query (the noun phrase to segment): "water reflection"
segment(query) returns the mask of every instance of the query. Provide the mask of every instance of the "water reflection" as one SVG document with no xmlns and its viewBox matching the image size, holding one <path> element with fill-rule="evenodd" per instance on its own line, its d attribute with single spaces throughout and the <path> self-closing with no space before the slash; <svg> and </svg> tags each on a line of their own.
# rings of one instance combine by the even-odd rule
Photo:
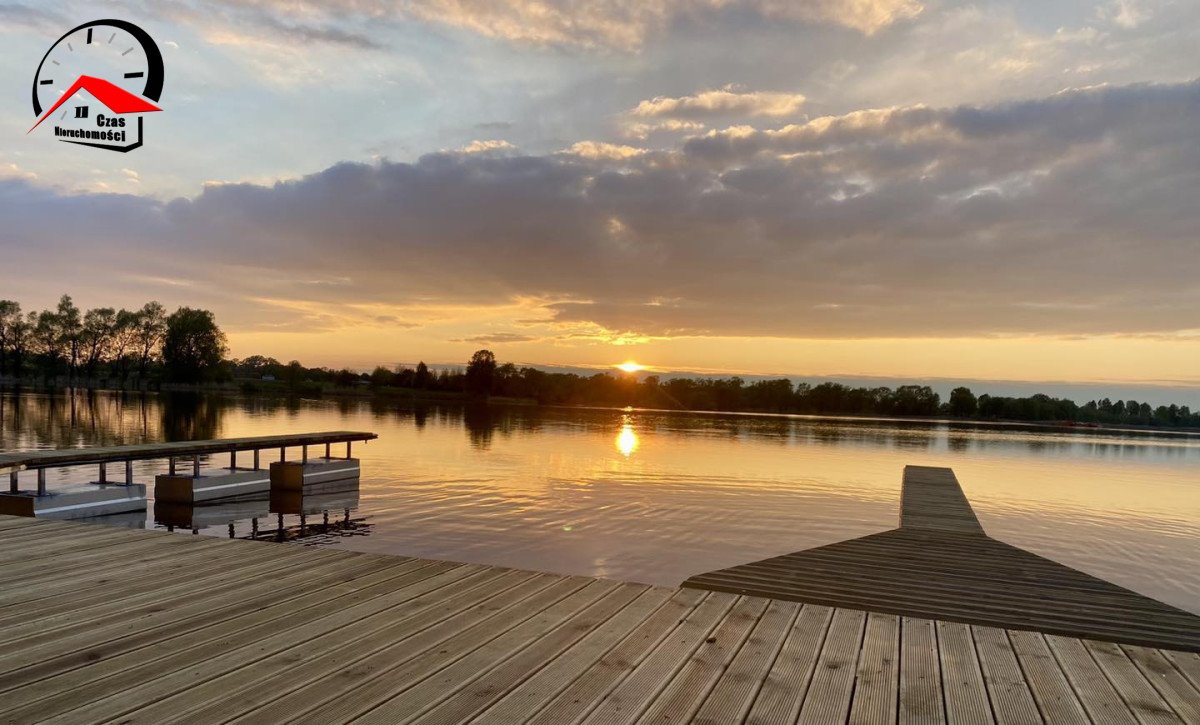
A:
<svg viewBox="0 0 1200 725">
<path fill-rule="evenodd" d="M 193 437 L 230 437 L 341 429 L 373 430 L 381 439 L 355 449 L 364 473 L 357 505 L 216 520 L 174 519 L 173 527 L 221 536 L 294 538 L 300 530 L 319 533 L 315 539 L 347 548 L 672 585 L 693 574 L 889 529 L 896 525 L 900 476 L 904 464 L 953 466 L 987 530 L 993 536 L 1179 606 L 1200 611 L 1200 440 L 1173 435 L 934 422 L 907 424 L 876 420 L 836 420 L 783 416 L 677 414 L 647 411 L 407 404 L 381 400 L 297 400 L 219 396 L 80 393 L 72 395 L 0 395 L 0 449 L 132 443 Z M 62 471 L 50 484 L 91 479 L 94 469 Z M 139 483 L 159 471 L 150 463 L 135 465 Z"/>
<path fill-rule="evenodd" d="M 615 440 L 615 446 L 620 453 L 627 458 L 631 456 L 638 448 L 640 444 L 638 436 L 634 430 L 633 425 L 629 421 L 629 417 L 625 416 L 624 422 Z"/>
</svg>

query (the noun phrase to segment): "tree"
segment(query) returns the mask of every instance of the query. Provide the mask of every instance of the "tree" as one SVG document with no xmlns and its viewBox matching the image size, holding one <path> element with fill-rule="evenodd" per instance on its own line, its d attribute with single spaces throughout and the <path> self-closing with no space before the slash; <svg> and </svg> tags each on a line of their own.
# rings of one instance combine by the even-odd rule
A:
<svg viewBox="0 0 1200 725">
<path fill-rule="evenodd" d="M 144 380 L 149 363 L 153 360 L 156 355 L 167 331 L 167 319 L 165 310 L 161 304 L 156 301 L 152 301 L 143 306 L 137 313 L 136 328 L 137 333 L 135 337 L 138 362 L 138 378 L 139 382 Z"/>
<path fill-rule="evenodd" d="M 956 417 L 967 417 L 974 416 L 978 410 L 978 401 L 976 397 L 968 387 L 957 387 L 951 391 L 949 402 L 950 413 Z"/>
<path fill-rule="evenodd" d="M 489 350 L 479 350 L 473 354 L 467 366 L 465 382 L 466 391 L 473 395 L 486 396 L 490 395 L 493 389 L 497 365 L 494 353 Z"/>
<path fill-rule="evenodd" d="M 138 341 L 140 316 L 138 312 L 122 309 L 117 312 L 109 352 L 114 374 L 118 381 L 119 386 L 123 387 L 128 374 L 130 353 L 135 347 Z"/>
<path fill-rule="evenodd" d="M 30 320 L 32 324 L 31 337 L 32 344 L 35 352 L 42 357 L 43 364 L 42 368 L 43 380 L 48 381 L 57 376 L 59 364 L 64 359 L 64 337 L 59 317 L 54 311 L 44 310 L 37 313 L 31 313 Z"/>
<path fill-rule="evenodd" d="M 414 386 L 418 389 L 427 389 L 434 381 L 434 379 L 425 363 L 421 360 L 415 369 L 414 382 Z"/>
<path fill-rule="evenodd" d="M 108 357 L 117 322 L 117 312 L 112 308 L 96 308 L 88 311 L 83 319 L 80 340 L 81 352 L 86 378 L 90 380 L 94 379 L 96 367 Z"/>
<path fill-rule="evenodd" d="M 69 386 L 74 387 L 81 354 L 83 327 L 82 317 L 79 309 L 74 304 L 72 298 L 64 293 L 60 299 L 56 312 L 58 330 L 61 337 L 62 347 L 67 356 L 69 365 Z"/>
<path fill-rule="evenodd" d="M 20 306 L 19 302 L 8 300 L 0 300 L 0 378 L 10 372 L 11 368 L 10 364 L 13 341 L 13 326 L 20 323 L 22 319 Z M 15 373 L 18 377 L 20 373 L 18 369 Z"/>
<path fill-rule="evenodd" d="M 167 318 L 162 352 L 165 370 L 169 379 L 177 382 L 196 383 L 214 378 L 219 371 L 226 351 L 225 336 L 216 324 L 213 314 L 206 310 L 181 307 Z"/>
</svg>

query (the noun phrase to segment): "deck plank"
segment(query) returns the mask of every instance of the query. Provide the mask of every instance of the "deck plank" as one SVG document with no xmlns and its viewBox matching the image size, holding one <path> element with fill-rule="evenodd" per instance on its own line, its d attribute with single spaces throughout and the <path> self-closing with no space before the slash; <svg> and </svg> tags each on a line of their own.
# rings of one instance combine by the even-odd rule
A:
<svg viewBox="0 0 1200 725">
<path fill-rule="evenodd" d="M 1121 648 L 1144 676 L 1168 704 L 1185 723 L 1200 723 L 1200 689 L 1192 685 L 1184 675 L 1160 652 L 1155 649 L 1127 646 Z"/>
<path fill-rule="evenodd" d="M 998 628 L 972 626 L 971 630 L 996 720 L 999 725 L 1026 725 L 1045 721 L 1040 713 L 1032 693 L 1021 669 L 1007 632 Z"/>
<path fill-rule="evenodd" d="M 766 610 L 749 637 L 692 721 L 714 725 L 732 722 L 742 722 L 746 717 L 781 650 L 802 606 L 798 603 L 770 600 Z"/>
<path fill-rule="evenodd" d="M 1061 670 L 1075 692 L 1081 704 L 1094 722 L 1111 723 L 1115 725 L 1135 725 L 1137 720 L 1089 653 L 1081 640 L 1048 634 L 1046 640 Z"/>
<path fill-rule="evenodd" d="M 1050 650 L 1044 638 L 1040 633 L 1024 631 L 1010 631 L 1009 636 L 1026 681 L 1045 720 L 1050 723 L 1068 725 L 1074 724 L 1087 725 L 1090 721 L 1072 688 Z"/>
<path fill-rule="evenodd" d="M 804 605 L 763 683 L 746 721 L 758 725 L 768 725 L 776 723 L 793 723 L 798 716 L 811 682 L 814 670 L 828 632 L 833 613 L 831 608 L 814 605 Z"/>
<path fill-rule="evenodd" d="M 857 664 L 862 644 L 867 615 L 862 611 L 840 609 L 835 611 L 826 637 L 816 664 L 812 682 L 801 708 L 797 722 L 801 724 L 822 725 L 826 723 L 845 721 L 850 707 L 854 684 Z"/>
<path fill-rule="evenodd" d="M 895 616 L 870 613 L 867 619 L 865 634 L 859 661 L 849 721 L 852 725 L 893 725 L 897 719 L 897 705 L 899 694 L 899 652 L 900 618 Z"/>
<path fill-rule="evenodd" d="M 969 725 L 987 725 L 995 722 L 975 643 L 968 625 L 938 621 L 936 627 L 947 719 L 951 723 Z"/>
<path fill-rule="evenodd" d="M 943 725 L 945 721 L 945 705 L 942 693 L 941 670 L 938 653 L 935 623 L 930 620 L 906 617 L 901 620 L 901 657 L 899 687 L 898 719 L 901 725 Z"/>
<path fill-rule="evenodd" d="M 1137 719 L 1144 725 L 1178 725 L 1183 722 L 1150 684 L 1119 645 L 1107 642 L 1085 641 L 1085 646 L 1108 678 L 1116 687 L 1118 691 Z"/>
</svg>

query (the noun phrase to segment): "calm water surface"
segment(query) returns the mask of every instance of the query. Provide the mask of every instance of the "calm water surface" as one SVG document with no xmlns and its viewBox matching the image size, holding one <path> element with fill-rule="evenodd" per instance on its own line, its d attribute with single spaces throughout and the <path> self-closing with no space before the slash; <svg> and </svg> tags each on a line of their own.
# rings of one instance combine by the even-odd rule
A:
<svg viewBox="0 0 1200 725">
<path fill-rule="evenodd" d="M 967 425 L 573 409 L 418 407 L 371 401 L 266 400 L 177 395 L 80 394 L 74 396 L 0 395 L 0 449 L 9 450 L 348 429 L 375 431 L 380 439 L 354 448 L 363 465 L 358 497 L 329 502 L 330 519 L 342 520 L 348 506 L 351 525 L 306 540 L 336 547 L 673 585 L 692 574 L 895 528 L 902 468 L 906 464 L 952 466 L 989 535 L 1200 614 L 1200 439 L 1168 435 L 1074 432 Z M 264 502 L 215 513 L 197 526 L 205 534 L 244 536 L 279 524 Z M 78 485 L 95 478 L 95 470 L 75 468 L 51 474 L 51 488 Z M 109 524 L 159 527 L 152 510 L 145 516 L 106 517 Z M 136 463 L 137 480 L 148 483 L 166 464 Z M 300 517 L 284 516 L 285 531 L 296 534 Z M 229 465 L 227 455 L 205 462 L 212 468 Z M 323 515 L 307 515 L 308 534 Z"/>
</svg>

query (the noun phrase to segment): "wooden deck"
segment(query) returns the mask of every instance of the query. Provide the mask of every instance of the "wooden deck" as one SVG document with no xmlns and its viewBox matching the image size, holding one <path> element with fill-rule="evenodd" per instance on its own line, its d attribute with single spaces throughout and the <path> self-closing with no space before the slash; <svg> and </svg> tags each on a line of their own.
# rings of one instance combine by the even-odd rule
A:
<svg viewBox="0 0 1200 725">
<path fill-rule="evenodd" d="M 0 516 L 0 717 L 4 722 L 121 723 L 311 722 L 546 723 L 703 722 L 712 723 L 1200 723 L 1200 654 L 694 589 L 675 590 L 482 566 Z"/>
<path fill-rule="evenodd" d="M 683 586 L 924 618 L 1019 629 L 1200 652 L 1200 617 L 987 536 L 950 469 L 908 466 L 902 484 L 900 527 L 894 530 L 693 576 Z"/>
</svg>

